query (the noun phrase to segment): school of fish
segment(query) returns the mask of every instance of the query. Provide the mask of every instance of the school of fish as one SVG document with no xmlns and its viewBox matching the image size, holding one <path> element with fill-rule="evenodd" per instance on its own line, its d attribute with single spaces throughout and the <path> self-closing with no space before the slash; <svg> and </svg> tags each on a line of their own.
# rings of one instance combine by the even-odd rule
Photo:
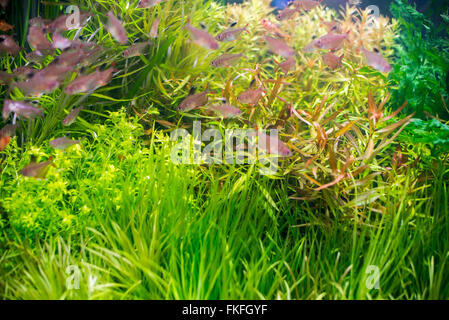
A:
<svg viewBox="0 0 449 320">
<path fill-rule="evenodd" d="M 13 135 L 17 118 L 31 119 L 45 115 L 45 109 L 28 102 L 36 97 L 62 87 L 67 95 L 89 94 L 111 82 L 117 70 L 114 65 L 92 68 L 93 63 L 98 63 L 104 48 L 94 43 L 65 37 L 64 32 L 75 28 L 79 30 L 87 24 L 92 16 L 90 12 L 81 12 L 79 25 L 74 26 L 66 23 L 72 16 L 64 14 L 51 21 L 37 17 L 29 21 L 29 31 L 26 39 L 33 50 L 26 55 L 31 61 L 40 62 L 46 57 L 58 53 L 51 63 L 39 70 L 28 66 L 18 68 L 11 73 L 4 71 L 0 72 L 0 83 L 9 86 L 9 90 L 19 89 L 25 96 L 25 101 L 4 100 L 2 115 L 5 122 L 13 114 L 13 125 L 9 124 L 0 131 L 0 150 L 4 149 Z M 327 51 L 321 57 L 324 64 L 331 70 L 342 68 L 344 56 L 336 54 L 349 40 L 350 30 L 344 31 L 339 23 L 332 21 L 322 21 L 328 30 L 326 34 L 314 39 L 301 50 L 306 53 Z M 295 57 L 297 50 L 289 44 L 290 36 L 276 23 L 267 18 L 259 22 L 265 33 L 261 39 L 265 44 L 268 51 L 284 59 L 276 64 L 285 74 L 295 70 L 297 62 Z M 127 46 L 122 52 L 122 56 L 127 59 L 145 54 L 147 47 L 153 45 L 152 39 L 159 37 L 160 18 L 156 18 L 151 26 L 147 40 L 130 44 L 125 24 L 110 10 L 106 15 L 104 24 L 112 39 L 122 46 Z M 250 33 L 249 24 L 238 28 L 236 21 L 214 36 L 207 29 L 203 23 L 199 23 L 200 27 L 195 27 L 188 17 L 184 27 L 190 35 L 191 42 L 208 50 L 218 51 L 221 43 L 237 41 L 244 32 Z M 226 118 L 239 117 L 243 111 L 225 100 L 222 104 L 208 106 L 210 90 L 208 86 L 205 91 L 199 92 L 192 86 L 191 91 L 178 106 L 178 111 L 185 112 L 201 108 L 205 108 Z M 279 22 L 291 19 L 300 14 L 322 5 L 320 0 L 293 0 L 273 17 Z M 254 88 L 254 79 L 245 91 L 238 94 L 236 103 L 255 108 L 266 92 L 263 83 Z M 363 53 L 369 66 L 381 72 L 390 72 L 392 67 L 377 49 L 369 51 L 361 43 L 359 50 Z M 245 53 L 231 53 L 232 47 L 209 62 L 212 68 L 229 67 L 245 59 Z M 0 53 L 16 56 L 23 50 L 15 41 L 13 37 L 8 35 L 0 35 Z M 278 145 L 278 150 L 268 146 L 269 152 L 287 157 L 292 154 L 285 143 L 278 139 L 276 144 L 265 135 L 259 134 L 259 139 L 266 139 L 269 145 Z M 42 169 L 48 167 L 53 161 L 48 161 L 41 164 L 34 163 L 21 171 L 24 176 L 40 176 Z M 80 142 L 66 137 L 51 140 L 50 145 L 55 148 L 63 149 Z M 82 110 L 82 106 L 74 106 L 61 125 L 68 126 L 73 124 Z M 151 8 L 164 2 L 164 0 L 139 0 L 137 7 L 143 9 Z M 15 28 L 2 21 L 0 27 L 1 31 L 9 31 Z"/>
</svg>

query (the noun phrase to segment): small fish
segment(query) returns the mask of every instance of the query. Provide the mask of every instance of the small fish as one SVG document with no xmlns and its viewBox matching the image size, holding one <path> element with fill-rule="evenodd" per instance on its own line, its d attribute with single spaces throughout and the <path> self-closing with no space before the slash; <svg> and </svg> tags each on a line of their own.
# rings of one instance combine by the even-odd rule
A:
<svg viewBox="0 0 449 320">
<path fill-rule="evenodd" d="M 295 57 L 289 57 L 288 59 L 283 62 L 278 64 L 277 68 L 278 68 L 284 71 L 285 75 L 286 74 L 290 71 L 294 70 L 296 65 L 296 61 Z"/>
<path fill-rule="evenodd" d="M 146 47 L 150 46 L 150 42 L 146 41 L 148 42 L 135 43 L 125 50 L 122 52 L 123 57 L 128 58 L 139 56 L 142 54 Z"/>
<path fill-rule="evenodd" d="M 57 138 L 49 142 L 50 146 L 56 149 L 63 150 L 69 148 L 69 147 L 80 143 L 80 141 L 78 140 L 73 140 L 66 137 L 60 137 L 62 138 Z"/>
<path fill-rule="evenodd" d="M 186 112 L 207 104 L 208 100 L 208 93 L 211 91 L 207 88 L 205 91 L 198 93 L 195 94 L 191 94 L 182 101 L 179 105 L 177 109 L 180 111 L 182 111 Z"/>
<path fill-rule="evenodd" d="M 226 102 L 226 103 L 218 105 L 213 105 L 208 107 L 208 109 L 212 110 L 219 113 L 225 118 L 232 118 L 240 115 L 242 112 L 241 110 Z"/>
<path fill-rule="evenodd" d="M 252 106 L 256 105 L 261 98 L 263 93 L 265 92 L 265 90 L 263 86 L 258 87 L 260 88 L 254 89 L 250 88 L 240 94 L 237 99 L 240 103 L 245 104 Z"/>
<path fill-rule="evenodd" d="M 0 20 L 0 30 L 4 32 L 7 32 L 14 29 L 14 26 L 13 26 L 9 24 L 4 20 Z"/>
<path fill-rule="evenodd" d="M 166 0 L 140 0 L 138 6 L 138 8 L 150 8 L 155 6 L 160 3 L 161 3 Z"/>
<path fill-rule="evenodd" d="M 0 4 L 3 8 L 4 9 L 7 7 L 9 0 L 0 0 Z"/>
<path fill-rule="evenodd" d="M 22 91 L 24 95 L 39 96 L 43 94 L 52 92 L 59 87 L 60 84 L 59 81 L 52 79 L 42 79 L 42 77 L 33 76 L 32 78 L 27 81 L 23 82 L 16 83 L 15 86 Z"/>
<path fill-rule="evenodd" d="M 7 146 L 8 146 L 11 139 L 11 137 L 2 135 L 0 133 L 0 151 L 1 151 L 5 150 Z"/>
<path fill-rule="evenodd" d="M 265 36 L 264 38 L 268 45 L 270 51 L 274 53 L 282 56 L 286 58 L 288 58 L 294 56 L 295 54 L 294 50 L 289 46 L 282 40 L 280 39 L 276 39 L 269 36 Z"/>
<path fill-rule="evenodd" d="M 362 46 L 361 51 L 365 54 L 367 61 L 368 65 L 377 70 L 381 72 L 385 72 L 387 73 L 393 70 L 391 66 L 384 58 L 381 53 L 377 50 L 373 52 L 369 51 Z"/>
<path fill-rule="evenodd" d="M 81 63 L 81 61 L 87 57 L 86 53 L 83 50 L 79 49 L 71 49 L 69 50 L 64 50 L 57 58 L 57 63 L 62 65 L 71 66 L 76 66 Z"/>
<path fill-rule="evenodd" d="M 194 27 L 194 26 L 189 23 L 187 23 L 185 27 L 185 28 L 189 30 L 192 36 L 192 41 L 198 45 L 199 45 L 207 49 L 214 50 L 218 49 L 219 45 L 214 38 L 214 37 L 209 34 L 206 30 L 202 30 Z"/>
<path fill-rule="evenodd" d="M 88 12 L 80 12 L 76 20 L 73 14 L 68 15 L 64 14 L 58 17 L 51 22 L 47 24 L 49 29 L 52 33 L 73 30 L 77 29 L 82 28 L 86 25 L 90 18 L 91 18 L 92 14 Z"/>
<path fill-rule="evenodd" d="M 101 87 L 109 83 L 112 79 L 113 73 L 117 71 L 115 68 L 110 68 L 104 71 L 98 70 L 90 74 L 80 76 L 71 82 L 65 89 L 65 93 L 70 94 L 85 93 L 92 92 Z"/>
<path fill-rule="evenodd" d="M 28 119 L 32 119 L 43 115 L 43 110 L 35 107 L 33 105 L 18 101 L 6 100 L 4 101 L 3 114 L 3 118 L 6 120 L 11 112 L 15 113 L 20 116 Z"/>
<path fill-rule="evenodd" d="M 39 28 L 43 28 L 48 26 L 51 22 L 51 20 L 46 19 L 42 19 L 44 18 L 38 16 L 38 17 L 33 18 L 29 20 L 29 26 L 33 26 Z"/>
<path fill-rule="evenodd" d="M 320 6 L 321 0 L 316 1 L 312 0 L 295 0 L 293 4 L 297 9 L 305 11 L 309 11 L 318 6 Z"/>
<path fill-rule="evenodd" d="M 216 67 L 220 67 L 229 66 L 236 63 L 243 55 L 243 54 L 239 53 L 241 54 L 224 54 L 218 57 L 211 62 L 211 66 Z"/>
<path fill-rule="evenodd" d="M 245 27 L 239 28 L 229 28 L 222 32 L 217 35 L 216 38 L 217 41 L 226 42 L 233 41 L 237 39 L 240 35 L 242 32 L 247 31 L 248 23 Z"/>
<path fill-rule="evenodd" d="M 350 0 L 348 1 L 350 5 L 354 5 L 355 6 L 359 5 L 363 2 L 360 0 Z"/>
<path fill-rule="evenodd" d="M 293 0 L 272 0 L 270 4 L 271 6 L 276 8 L 279 9 L 283 9 L 292 4 Z"/>
<path fill-rule="evenodd" d="M 271 21 L 266 19 L 261 19 L 261 23 L 264 29 L 271 33 L 272 34 L 280 37 L 285 39 L 289 39 L 290 37 L 288 34 L 281 30 L 279 26 Z"/>
<path fill-rule="evenodd" d="M 45 52 L 35 51 L 37 50 L 27 53 L 25 57 L 28 62 L 38 63 L 42 63 L 42 62 L 47 56 L 47 52 L 43 51 Z"/>
<path fill-rule="evenodd" d="M 122 22 L 114 16 L 113 12 L 109 11 L 107 15 L 108 17 L 108 22 L 106 26 L 107 29 L 114 39 L 118 42 L 123 45 L 128 43 L 128 39 L 126 31 L 123 26 Z"/>
<path fill-rule="evenodd" d="M 48 39 L 47 36 L 48 29 L 44 27 L 42 27 L 30 26 L 29 31 L 27 38 L 28 43 L 37 51 L 52 50 L 52 45 Z"/>
<path fill-rule="evenodd" d="M 332 70 L 333 70 L 342 66 L 342 61 L 343 55 L 340 56 L 340 57 L 331 52 L 328 52 L 322 56 L 323 62 Z"/>
<path fill-rule="evenodd" d="M 316 48 L 327 50 L 331 50 L 333 51 L 341 49 L 342 46 L 344 41 L 348 38 L 349 30 L 348 33 L 342 34 L 336 34 L 331 32 L 317 39 L 314 44 Z"/>
<path fill-rule="evenodd" d="M 66 79 L 66 77 L 74 71 L 75 67 L 75 66 L 60 64 L 56 62 L 49 65 L 45 68 L 41 70 L 36 73 L 33 79 L 42 79 L 43 82 L 48 81 L 55 80 L 53 81 L 61 82 Z M 58 59 L 57 57 L 56 60 Z"/>
<path fill-rule="evenodd" d="M 53 35 L 52 39 L 53 41 L 53 48 L 57 49 L 64 50 L 70 47 L 71 47 L 72 43 L 70 40 L 62 36 L 59 32 L 54 32 Z"/>
<path fill-rule="evenodd" d="M 339 33 L 339 34 L 343 33 L 343 29 L 342 25 L 338 22 L 334 21 L 325 21 L 321 19 L 323 25 L 327 27 L 326 28 L 329 33 L 332 32 Z"/>
<path fill-rule="evenodd" d="M 77 108 L 73 108 L 70 112 L 65 118 L 62 122 L 62 125 L 65 126 L 69 126 L 74 123 L 80 112 L 83 108 L 82 106 L 81 106 Z"/>
<path fill-rule="evenodd" d="M 285 143 L 278 138 L 273 137 L 262 132 L 258 131 L 258 147 L 267 151 L 271 154 L 275 154 L 284 157 L 288 157 L 292 156 L 292 152 L 291 151 Z"/>
<path fill-rule="evenodd" d="M 19 67 L 13 70 L 13 75 L 18 78 L 23 78 L 23 80 L 29 79 L 33 76 L 39 71 L 29 66 L 21 66 L 23 67 Z"/>
<path fill-rule="evenodd" d="M 158 32 L 160 21 L 160 19 L 158 18 L 156 18 L 153 23 L 151 27 L 149 35 L 150 39 L 157 38 L 158 36 Z"/>
<path fill-rule="evenodd" d="M 14 136 L 15 132 L 15 126 L 9 124 L 5 126 L 0 130 L 0 151 L 3 151 L 8 145 L 10 141 L 12 136 Z"/>
<path fill-rule="evenodd" d="M 282 21 L 290 19 L 299 11 L 297 10 L 299 9 L 295 8 L 286 7 L 286 8 L 282 10 L 277 14 L 275 18 L 279 21 Z"/>
<path fill-rule="evenodd" d="M 5 35 L 0 35 L 0 52 L 4 52 L 13 55 L 11 56 L 16 56 L 19 52 L 21 49 L 11 36 Z"/>
<path fill-rule="evenodd" d="M 44 179 L 47 173 L 50 166 L 53 162 L 53 158 L 51 157 L 50 156 L 49 160 L 41 163 L 35 163 L 33 162 L 28 165 L 20 171 L 23 176 L 28 177 L 39 178 Z"/>
</svg>

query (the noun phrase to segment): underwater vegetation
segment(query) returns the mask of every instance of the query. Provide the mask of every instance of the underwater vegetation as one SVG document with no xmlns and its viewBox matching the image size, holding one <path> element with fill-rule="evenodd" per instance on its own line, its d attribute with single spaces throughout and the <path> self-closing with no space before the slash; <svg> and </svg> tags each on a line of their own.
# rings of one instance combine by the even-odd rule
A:
<svg viewBox="0 0 449 320">
<path fill-rule="evenodd" d="M 391 5 L 394 18 L 374 17 L 354 0 L 336 10 L 327 9 L 322 1 L 297 0 L 274 12 L 270 0 L 252 0 L 230 5 L 208 0 L 182 0 L 98 1 L 80 0 L 70 10 L 57 3 L 45 5 L 44 13 L 20 26 L 21 42 L 15 41 L 13 22 L 3 21 L 0 39 L 1 62 L 0 179 L 0 298 L 95 299 L 239 299 L 402 298 L 417 299 L 449 297 L 448 267 L 449 249 L 445 239 L 448 235 L 447 162 L 449 135 L 447 102 L 448 43 L 426 18 L 402 0 Z M 262 163 L 198 164 L 175 164 L 170 159 L 175 142 L 169 138 L 172 131 L 180 128 L 194 136 L 194 121 L 201 121 L 202 133 L 216 127 L 222 134 L 228 130 L 259 130 L 258 139 L 271 142 L 266 151 L 278 164 L 278 172 L 265 176 L 258 174 Z M 385 276 L 380 291 L 365 287 L 367 266 L 377 265 Z M 85 275 L 79 291 L 66 287 L 66 269 L 75 266 Z M 267 137 L 269 130 L 277 130 L 278 138 Z M 249 154 L 249 139 L 240 145 Z"/>
<path fill-rule="evenodd" d="M 397 20 L 400 26 L 400 35 L 397 39 L 398 44 L 397 49 L 398 62 L 390 76 L 391 81 L 390 90 L 393 100 L 397 102 L 404 98 L 408 100 L 408 105 L 404 110 L 410 112 L 416 112 L 416 118 L 406 130 L 408 134 L 404 137 L 408 142 L 415 143 L 419 142 L 428 144 L 434 153 L 440 154 L 449 150 L 449 142 L 447 138 L 449 115 L 447 104 L 449 96 L 449 41 L 448 32 L 449 26 L 448 11 L 441 13 L 442 23 L 438 27 L 423 14 L 419 12 L 406 2 L 397 0 L 391 4 L 391 12 Z"/>
</svg>

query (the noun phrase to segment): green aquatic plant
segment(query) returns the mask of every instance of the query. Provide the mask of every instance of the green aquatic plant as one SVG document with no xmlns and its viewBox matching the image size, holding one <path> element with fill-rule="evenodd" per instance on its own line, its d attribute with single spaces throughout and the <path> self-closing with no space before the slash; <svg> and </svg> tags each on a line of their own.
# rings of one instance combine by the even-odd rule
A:
<svg viewBox="0 0 449 320">
<path fill-rule="evenodd" d="M 405 0 L 397 0 L 391 4 L 391 11 L 398 21 L 400 28 L 400 34 L 397 40 L 397 53 L 398 59 L 393 71 L 390 75 L 390 89 L 393 104 L 397 104 L 401 100 L 405 98 L 409 101 L 406 111 L 415 111 L 416 117 L 400 140 L 413 143 L 423 143 L 431 146 L 433 153 L 438 154 L 447 152 L 447 137 L 445 133 L 445 126 L 443 122 L 449 120 L 449 111 L 445 103 L 449 97 L 449 40 L 447 36 L 448 24 L 443 13 L 441 26 L 437 27 L 423 14 L 419 12 Z M 442 122 L 431 117 L 442 118 Z"/>
<path fill-rule="evenodd" d="M 417 112 L 417 117 L 424 118 L 426 112 L 448 120 L 449 112 L 442 103 L 442 96 L 445 101 L 449 98 L 448 78 L 449 66 L 449 39 L 447 35 L 448 24 L 444 21 L 438 28 L 427 18 L 404 0 L 397 0 L 391 3 L 391 11 L 397 20 L 400 27 L 399 31 L 397 51 L 398 59 L 393 71 L 390 75 L 392 99 L 397 103 L 404 98 L 410 102 L 406 110 Z"/>
<path fill-rule="evenodd" d="M 59 89 L 36 100 L 45 107 L 46 118 L 20 122 L 33 143 L 41 144 L 56 132 L 65 132 L 60 122 L 73 107 L 86 106 L 74 130 L 79 133 L 93 128 L 84 115 L 89 115 L 91 119 L 125 103 L 131 112 L 135 112 L 152 128 L 154 122 L 157 129 L 181 126 L 189 128 L 193 119 L 201 120 L 206 129 L 216 125 L 222 130 L 229 128 L 241 128 L 278 129 L 282 140 L 286 142 L 294 155 L 283 161 L 279 176 L 290 180 L 293 197 L 321 201 L 330 207 L 370 203 L 379 197 L 371 191 L 373 182 L 380 188 L 385 184 L 381 175 L 391 163 L 391 158 L 384 151 L 405 126 L 410 117 L 389 124 L 394 115 L 388 116 L 383 109 L 385 103 L 387 79 L 385 75 L 367 66 L 361 47 L 371 50 L 378 47 L 386 57 L 391 55 L 396 24 L 381 16 L 374 24 L 367 12 L 348 5 L 339 13 L 318 8 L 281 22 L 280 29 L 294 54 L 295 60 L 292 72 L 282 73 L 278 66 L 282 58 L 269 51 L 265 36 L 273 31 L 266 26 L 267 21 L 275 22 L 268 0 L 252 0 L 242 4 L 224 7 L 212 1 L 166 1 L 150 9 L 140 9 L 126 1 L 117 2 L 107 1 L 101 3 L 85 0 L 78 4 L 82 10 L 90 12 L 93 16 L 84 28 L 67 32 L 70 39 L 77 33 L 101 46 L 100 54 L 87 69 L 91 72 L 104 64 L 118 70 L 111 83 L 88 94 L 70 95 Z M 243 112 L 237 119 L 222 119 L 205 108 L 181 113 L 176 108 L 194 87 L 203 90 L 207 87 L 211 90 L 209 100 L 225 99 Z M 304 49 L 313 41 L 329 32 L 326 22 L 336 22 L 347 39 L 339 50 L 343 57 L 342 66 L 332 71 L 321 57 L 326 51 L 314 48 L 314 53 Z M 105 28 L 106 13 L 112 11 L 116 16 L 120 16 L 130 41 L 148 41 L 150 29 L 158 17 L 160 21 L 157 38 L 150 40 L 148 48 L 140 56 L 128 58 L 123 54 L 132 44 L 120 45 Z M 218 50 L 211 51 L 194 44 L 185 25 L 189 21 L 198 27 L 201 23 L 209 33 L 216 35 L 235 22 L 246 29 L 235 42 L 223 42 Z M 253 106 L 241 102 L 237 97 L 254 82 L 265 90 L 264 96 Z M 226 68 L 215 67 L 210 63 L 223 53 L 234 53 L 243 55 L 237 63 Z M 10 99 L 24 99 L 19 90 L 10 91 Z M 56 57 L 51 57 L 37 68 L 45 67 Z M 10 72 L 13 68 L 11 60 L 5 59 Z M 216 169 L 217 174 L 226 174 L 226 168 Z M 19 144 L 27 140 L 22 134 Z M 376 104 L 384 100 L 378 111 Z"/>
</svg>

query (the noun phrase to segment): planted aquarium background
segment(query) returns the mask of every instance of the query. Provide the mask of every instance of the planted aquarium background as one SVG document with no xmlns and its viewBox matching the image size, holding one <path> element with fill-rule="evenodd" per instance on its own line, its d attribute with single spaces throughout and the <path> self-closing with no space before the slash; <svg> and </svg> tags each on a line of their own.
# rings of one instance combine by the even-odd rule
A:
<svg viewBox="0 0 449 320">
<path fill-rule="evenodd" d="M 449 5 L 448 1 L 416 1 L 258 0 L 236 1 L 191 0 L 0 1 L 0 299 L 174 299 L 178 300 L 315 299 L 449 299 Z"/>
</svg>

